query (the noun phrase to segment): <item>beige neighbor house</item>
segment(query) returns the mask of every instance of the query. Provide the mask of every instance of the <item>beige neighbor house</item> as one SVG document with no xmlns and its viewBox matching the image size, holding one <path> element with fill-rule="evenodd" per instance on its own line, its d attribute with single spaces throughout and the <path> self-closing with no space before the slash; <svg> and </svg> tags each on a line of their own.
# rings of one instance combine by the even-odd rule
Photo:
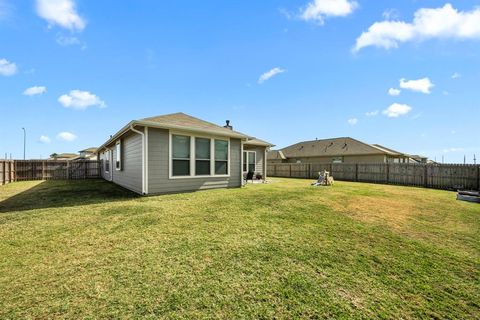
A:
<svg viewBox="0 0 480 320">
<path fill-rule="evenodd" d="M 349 137 L 336 138 L 300 142 L 279 150 L 273 150 L 268 153 L 268 159 L 269 163 L 417 163 L 419 161 L 406 154 L 387 148 L 377 144 L 368 144 Z"/>
<path fill-rule="evenodd" d="M 75 153 L 61 153 L 59 154 L 52 154 L 52 156 L 48 159 L 51 160 L 61 160 L 63 161 L 74 160 L 78 159 L 79 155 Z"/>
<path fill-rule="evenodd" d="M 115 134 L 99 148 L 97 152 L 102 162 L 102 177 L 135 192 L 142 194 L 156 194 L 192 191 L 204 189 L 240 187 L 244 182 L 245 175 L 250 171 L 261 179 L 266 179 L 267 151 L 274 145 L 233 130 L 228 121 L 224 127 L 191 116 L 183 113 L 170 114 L 131 121 Z"/>
<path fill-rule="evenodd" d="M 98 149 L 94 147 L 92 147 L 82 150 L 79 151 L 79 159 L 84 160 L 96 160 L 98 159 L 97 152 Z"/>
</svg>

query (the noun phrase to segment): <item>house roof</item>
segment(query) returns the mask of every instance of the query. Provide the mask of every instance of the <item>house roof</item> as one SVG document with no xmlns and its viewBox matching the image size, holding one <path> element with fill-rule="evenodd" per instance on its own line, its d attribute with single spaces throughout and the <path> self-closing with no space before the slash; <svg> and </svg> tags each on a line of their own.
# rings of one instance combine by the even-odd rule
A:
<svg viewBox="0 0 480 320">
<path fill-rule="evenodd" d="M 245 145 L 264 146 L 267 147 L 273 147 L 274 145 L 270 143 L 260 139 L 254 138 L 252 139 L 250 139 L 245 142 Z"/>
<path fill-rule="evenodd" d="M 285 160 L 286 158 L 282 151 L 280 150 L 272 150 L 267 153 L 267 160 Z"/>
<path fill-rule="evenodd" d="M 405 155 L 404 154 L 384 147 L 368 144 L 349 137 L 343 137 L 339 138 L 325 139 L 320 140 L 306 141 L 295 144 L 282 149 L 281 150 L 285 157 L 289 158 L 306 157 L 333 156 L 356 155 L 364 155 L 381 154 L 395 156 Z"/>
<path fill-rule="evenodd" d="M 143 126 L 173 130 L 187 131 L 197 133 L 201 133 L 241 139 L 246 140 L 250 139 L 258 141 L 258 143 L 264 143 L 270 145 L 269 143 L 249 136 L 240 132 L 232 130 L 204 120 L 179 112 L 180 113 L 175 113 L 151 117 L 131 121 L 101 146 L 98 148 L 99 150 L 117 140 L 122 135 L 133 127 L 136 126 Z"/>
<path fill-rule="evenodd" d="M 203 120 L 186 114 L 181 112 L 176 113 L 146 118 L 139 120 L 139 122 L 156 126 L 168 129 L 181 129 L 191 131 L 202 132 L 206 132 L 226 136 L 240 138 L 249 138 L 249 136 L 239 132 Z"/>
<path fill-rule="evenodd" d="M 97 148 L 95 147 L 91 147 L 83 150 L 78 151 L 80 152 L 88 152 L 93 153 L 97 152 Z"/>
<path fill-rule="evenodd" d="M 66 158 L 71 159 L 76 158 L 80 155 L 73 153 L 59 153 L 61 154 L 56 154 L 58 155 L 54 158 Z"/>
</svg>

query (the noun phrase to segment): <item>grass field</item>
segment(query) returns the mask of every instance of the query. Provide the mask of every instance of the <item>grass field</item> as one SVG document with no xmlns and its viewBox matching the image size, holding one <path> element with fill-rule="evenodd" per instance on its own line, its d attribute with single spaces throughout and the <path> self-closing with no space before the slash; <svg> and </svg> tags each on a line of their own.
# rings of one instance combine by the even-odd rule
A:
<svg viewBox="0 0 480 320">
<path fill-rule="evenodd" d="M 104 181 L 77 181 L 20 182 L 0 187 L 0 318 L 225 318 L 366 318 L 480 318 L 480 205 L 456 201 L 452 192 L 405 187 L 339 182 L 331 188 L 311 188 L 308 180 L 275 179 L 272 184 L 172 195 L 140 197 Z"/>
</svg>

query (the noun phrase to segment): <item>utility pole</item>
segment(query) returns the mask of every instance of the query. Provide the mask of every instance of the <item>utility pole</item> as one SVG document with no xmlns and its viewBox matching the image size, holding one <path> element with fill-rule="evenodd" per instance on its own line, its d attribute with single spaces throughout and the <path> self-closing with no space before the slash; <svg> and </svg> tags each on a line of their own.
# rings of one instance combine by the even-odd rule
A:
<svg viewBox="0 0 480 320">
<path fill-rule="evenodd" d="M 464 155 L 464 166 L 466 163 L 466 155 Z"/>
<path fill-rule="evenodd" d="M 24 145 L 23 160 L 27 159 L 26 158 L 26 130 L 23 126 L 22 128 L 24 132 Z"/>
</svg>

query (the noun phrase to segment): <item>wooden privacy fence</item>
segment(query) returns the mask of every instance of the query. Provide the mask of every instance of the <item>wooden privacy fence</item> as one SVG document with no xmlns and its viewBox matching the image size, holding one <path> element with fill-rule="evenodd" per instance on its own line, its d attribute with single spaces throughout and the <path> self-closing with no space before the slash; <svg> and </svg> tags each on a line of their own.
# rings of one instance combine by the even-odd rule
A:
<svg viewBox="0 0 480 320">
<path fill-rule="evenodd" d="M 10 160 L 0 160 L 0 185 L 6 184 L 11 182 L 14 181 L 15 176 L 14 171 L 14 161 Z"/>
<path fill-rule="evenodd" d="M 38 180 L 76 180 L 83 179 L 100 178 L 100 174 L 101 162 L 96 160 L 82 160 L 72 161 L 50 160 L 0 160 L 0 184 L 4 184 L 15 181 Z"/>
<path fill-rule="evenodd" d="M 318 179 L 318 172 L 325 170 L 329 171 L 336 180 L 377 183 L 417 186 L 440 189 L 463 189 L 480 190 L 480 165 L 441 164 L 437 165 L 427 164 L 382 163 L 374 164 L 292 164 L 283 163 L 279 164 L 268 164 L 267 169 L 267 175 L 274 177 L 284 177 Z"/>
</svg>

